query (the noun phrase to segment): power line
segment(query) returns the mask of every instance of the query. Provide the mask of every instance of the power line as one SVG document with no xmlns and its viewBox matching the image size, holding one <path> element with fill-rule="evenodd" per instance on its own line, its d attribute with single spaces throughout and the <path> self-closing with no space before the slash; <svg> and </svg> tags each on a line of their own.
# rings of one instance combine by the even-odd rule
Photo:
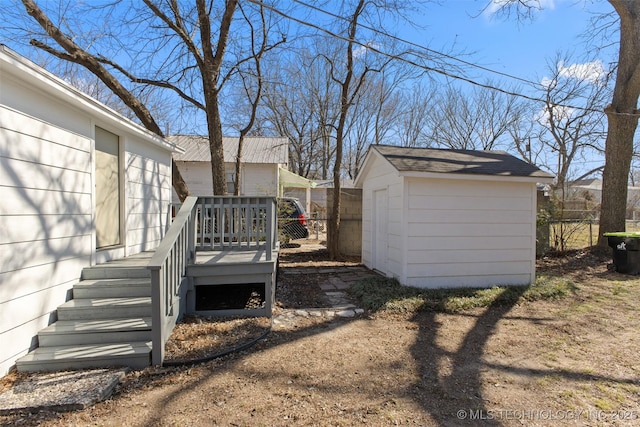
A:
<svg viewBox="0 0 640 427">
<path fill-rule="evenodd" d="M 332 32 L 327 29 L 320 26 L 295 17 L 279 10 L 273 6 L 266 4 L 259 0 L 247 0 L 250 2 L 261 6 L 285 18 L 295 22 L 301 25 L 310 27 L 337 39 L 348 42 L 352 42 L 357 45 L 388 58 L 400 61 L 421 69 L 439 74 L 449 78 L 465 82 L 475 86 L 495 91 L 511 96 L 519 97 L 525 99 L 536 102 L 547 103 L 544 99 L 500 88 L 489 84 L 481 83 L 470 78 L 455 74 L 451 72 L 421 64 L 404 57 L 398 55 L 385 52 L 369 44 L 361 42 L 357 40 L 351 40 L 346 37 Z M 565 104 L 556 104 L 554 105 L 589 112 L 601 113 L 604 114 L 603 110 L 582 107 Z M 637 116 L 640 114 L 613 112 L 609 112 L 609 114 L 620 115 Z"/>
<path fill-rule="evenodd" d="M 363 28 L 393 40 L 425 51 L 426 52 L 442 57 L 491 73 L 526 83 L 535 87 L 543 87 L 540 83 L 536 82 L 517 76 L 508 73 L 502 72 L 464 60 L 424 46 L 414 42 L 393 35 L 383 31 L 363 24 L 358 24 Z M 348 22 L 348 18 L 336 14 L 322 9 L 314 5 L 309 4 L 299 0 L 293 0 L 293 2 L 301 5 L 334 18 Z"/>
</svg>

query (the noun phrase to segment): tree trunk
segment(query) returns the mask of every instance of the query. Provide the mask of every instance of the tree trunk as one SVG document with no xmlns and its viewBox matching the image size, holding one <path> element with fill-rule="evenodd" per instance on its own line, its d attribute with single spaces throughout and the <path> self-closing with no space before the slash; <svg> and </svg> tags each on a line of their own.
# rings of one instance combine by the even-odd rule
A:
<svg viewBox="0 0 640 427">
<path fill-rule="evenodd" d="M 602 233 L 625 230 L 626 207 L 628 179 L 633 148 L 633 139 L 638 121 L 637 103 L 640 92 L 640 2 L 633 0 L 609 0 L 620 17 L 620 42 L 618 67 L 612 102 L 605 110 L 608 120 L 608 130 L 605 149 L 605 165 L 603 173 L 602 200 L 600 217 L 598 247 L 607 247 L 607 240 Z"/>
<path fill-rule="evenodd" d="M 187 185 L 182 176 L 177 166 L 176 162 L 172 158 L 172 185 L 182 203 L 190 194 Z"/>
<path fill-rule="evenodd" d="M 234 195 L 237 196 L 241 195 L 240 188 L 242 182 L 241 178 L 242 162 L 243 148 L 245 135 L 242 131 L 239 136 L 237 153 L 235 165 L 235 182 Z"/>
<path fill-rule="evenodd" d="M 207 104 L 207 115 L 208 127 L 209 143 L 211 158 L 211 165 L 214 195 L 223 195 L 227 194 L 226 180 L 226 176 L 224 164 L 224 157 L 222 128 L 217 100 L 217 96 L 210 98 L 211 102 Z"/>
</svg>

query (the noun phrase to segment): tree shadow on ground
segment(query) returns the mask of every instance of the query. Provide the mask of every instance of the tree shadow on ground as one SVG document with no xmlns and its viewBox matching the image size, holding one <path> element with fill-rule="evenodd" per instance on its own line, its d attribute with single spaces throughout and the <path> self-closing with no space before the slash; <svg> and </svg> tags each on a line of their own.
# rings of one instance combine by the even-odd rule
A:
<svg viewBox="0 0 640 427">
<path fill-rule="evenodd" d="M 412 320 L 419 326 L 419 335 L 411 351 L 420 368 L 422 380 L 414 385 L 422 392 L 418 394 L 421 406 L 433 416 L 441 426 L 459 425 L 467 420 L 472 411 L 482 417 L 484 425 L 501 425 L 497 420 L 485 419 L 489 409 L 482 393 L 483 381 L 481 377 L 484 366 L 483 356 L 485 346 L 495 331 L 498 323 L 506 316 L 516 303 L 517 299 L 512 299 L 508 302 L 498 298 L 483 312 L 477 317 L 474 326 L 467 332 L 458 349 L 454 352 L 445 349 L 439 344 L 440 336 L 439 321 L 435 312 L 419 313 Z M 527 287 L 518 287 L 520 296 L 526 291 Z M 450 366 L 447 373 L 443 372 L 442 366 Z"/>
</svg>

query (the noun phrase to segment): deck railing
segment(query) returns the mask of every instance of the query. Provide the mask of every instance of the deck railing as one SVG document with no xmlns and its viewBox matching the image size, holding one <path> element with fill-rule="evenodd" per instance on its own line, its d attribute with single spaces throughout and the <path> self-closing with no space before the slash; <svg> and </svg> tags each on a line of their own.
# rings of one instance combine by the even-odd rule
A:
<svg viewBox="0 0 640 427">
<path fill-rule="evenodd" d="M 162 241 L 156 250 L 147 267 L 151 274 L 152 300 L 152 364 L 157 365 L 163 364 L 165 344 L 173 329 L 180 314 L 180 301 L 186 292 L 186 268 L 195 258 L 195 208 L 197 201 L 197 197 L 188 197 L 182 205 Z"/>
<path fill-rule="evenodd" d="M 265 250 L 266 260 L 271 260 L 272 252 L 276 247 L 277 239 L 276 199 L 272 197 L 230 196 L 218 196 L 214 197 L 200 197 L 195 208 L 197 224 L 196 231 L 196 250 L 222 251 L 229 250 Z"/>
<path fill-rule="evenodd" d="M 186 270 L 189 264 L 195 262 L 195 250 L 225 251 L 230 250 L 264 250 L 267 262 L 272 260 L 272 253 L 277 244 L 277 230 L 276 199 L 272 197 L 216 196 L 214 197 L 188 197 L 181 206 L 166 234 L 147 266 L 151 274 L 152 298 L 152 364 L 161 365 L 164 360 L 164 347 L 181 313 L 181 302 L 185 298 L 187 286 Z"/>
</svg>

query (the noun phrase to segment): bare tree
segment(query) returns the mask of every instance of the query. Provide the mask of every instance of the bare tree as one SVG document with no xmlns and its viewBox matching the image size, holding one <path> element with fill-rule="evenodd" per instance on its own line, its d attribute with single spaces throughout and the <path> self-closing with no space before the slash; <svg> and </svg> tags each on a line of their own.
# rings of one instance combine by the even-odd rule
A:
<svg viewBox="0 0 640 427">
<path fill-rule="evenodd" d="M 146 106 L 109 71 L 104 66 L 97 56 L 90 54 L 76 43 L 73 39 L 62 32 L 36 4 L 33 0 L 22 0 L 27 13 L 45 30 L 46 34 L 64 50 L 57 50 L 45 43 L 35 38 L 31 40 L 31 44 L 63 60 L 73 62 L 85 67 L 94 74 L 127 105 L 146 128 L 159 136 L 163 136 L 163 133 Z M 182 201 L 189 194 L 188 189 L 174 161 L 172 161 L 172 168 L 173 186 Z"/>
<path fill-rule="evenodd" d="M 97 23 L 86 29 L 83 22 L 71 20 L 69 16 L 60 15 L 58 25 L 32 0 L 22 0 L 26 10 L 46 33 L 40 37 L 32 39 L 31 44 L 61 59 L 82 65 L 93 73 L 128 106 L 147 129 L 159 135 L 163 133 L 150 111 L 129 86 L 157 87 L 170 91 L 178 100 L 203 115 L 206 123 L 212 162 L 213 194 L 226 194 L 226 181 L 222 143 L 222 124 L 219 99 L 225 84 L 236 76 L 240 67 L 255 56 L 255 51 L 248 50 L 240 38 L 229 39 L 239 0 L 227 0 L 216 9 L 211 0 L 195 0 L 195 6 L 190 6 L 174 1 L 167 2 L 144 0 L 142 5 L 134 1 L 129 5 L 119 2 L 98 6 L 89 11 L 107 22 L 109 18 L 118 20 L 117 25 L 110 26 Z M 183 198 L 189 193 L 174 164 L 174 183 L 178 195 Z M 74 41 L 85 39 L 85 34 L 98 34 L 83 46 Z M 227 57 L 229 45 L 233 48 L 231 57 Z M 107 28 L 118 28 L 109 34 Z M 237 23 L 247 22 L 243 17 Z"/>
<path fill-rule="evenodd" d="M 430 147 L 430 138 L 427 137 L 428 120 L 429 112 L 435 105 L 435 97 L 436 95 L 435 86 L 426 86 L 420 83 L 416 83 L 411 89 L 403 94 L 402 99 L 403 110 L 396 124 L 396 136 L 399 145 L 407 147 Z"/>
<path fill-rule="evenodd" d="M 556 188 L 561 194 L 561 202 L 565 199 L 564 191 L 575 159 L 589 157 L 588 153 L 602 152 L 605 133 L 604 117 L 600 110 L 609 96 L 608 75 L 599 61 L 590 62 L 582 64 L 571 64 L 570 58 L 557 55 L 549 67 L 550 75 L 542 80 L 544 106 L 535 119 L 541 127 L 536 139 L 545 148 L 545 152 L 550 154 L 546 165 L 556 176 Z"/>
<path fill-rule="evenodd" d="M 603 173 L 602 197 L 598 246 L 607 247 L 607 240 L 603 234 L 607 232 L 625 230 L 626 226 L 626 208 L 628 179 L 633 151 L 633 139 L 637 128 L 639 112 L 637 106 L 640 93 L 640 2 L 632 0 L 609 0 L 620 18 L 620 39 L 618 65 L 612 101 L 605 109 L 608 121 L 608 128 L 605 149 L 605 165 Z"/>
<path fill-rule="evenodd" d="M 332 79 L 340 88 L 340 112 L 336 129 L 336 150 L 333 168 L 333 197 L 332 210 L 328 225 L 327 246 L 330 258 L 335 259 L 340 256 L 339 241 L 341 201 L 341 172 L 345 131 L 349 110 L 363 85 L 367 74 L 373 70 L 366 65 L 358 72 L 354 63 L 354 53 L 355 39 L 358 27 L 358 22 L 365 10 L 366 0 L 359 0 L 349 21 L 345 51 L 346 60 L 342 66 L 343 75 L 339 76 L 338 63 L 330 62 Z"/>
<path fill-rule="evenodd" d="M 626 230 L 626 211 L 627 189 L 633 150 L 633 141 L 640 114 L 638 107 L 638 100 L 640 96 L 640 3 L 636 0 L 607 0 L 613 7 L 619 23 L 619 41 L 616 77 L 611 102 L 604 110 L 607 117 L 607 135 L 605 143 L 605 164 L 603 174 L 602 199 L 600 217 L 598 246 L 606 247 L 608 242 L 604 232 Z M 499 5 L 498 12 L 508 17 L 513 13 L 519 19 L 529 19 L 540 6 L 537 0 L 506 0 Z M 606 16 L 606 24 L 602 27 L 610 28 L 611 18 Z M 497 4 L 492 2 L 487 8 Z"/>
<path fill-rule="evenodd" d="M 337 119 L 338 95 L 332 86 L 327 63 L 318 59 L 321 54 L 333 56 L 335 43 L 323 43 L 316 41 L 305 46 L 293 45 L 289 55 L 281 55 L 278 60 L 268 63 L 266 67 L 268 75 L 266 79 L 263 106 L 261 110 L 262 120 L 273 125 L 273 133 L 289 137 L 290 143 L 290 164 L 297 174 L 313 179 L 327 179 L 330 162 L 333 158 L 335 145 L 332 131 Z M 301 63 L 306 65 L 300 68 Z"/>
<path fill-rule="evenodd" d="M 243 93 L 248 109 L 248 118 L 244 125 L 240 125 L 235 165 L 234 195 L 240 195 L 242 183 L 242 159 L 244 142 L 246 137 L 251 131 L 256 121 L 258 108 L 261 100 L 264 85 L 262 67 L 262 60 L 265 54 L 287 40 L 284 36 L 279 42 L 269 45 L 268 30 L 269 30 L 265 15 L 264 7 L 260 3 L 257 20 L 257 27 L 252 23 L 253 19 L 240 4 L 239 8 L 250 30 L 250 41 L 251 47 L 250 61 L 245 62 L 246 67 L 239 67 L 239 74 Z M 241 115 L 239 109 L 236 109 L 237 115 Z M 255 34 L 260 32 L 260 38 Z M 256 43 L 259 38 L 260 42 Z"/>
<path fill-rule="evenodd" d="M 349 121 L 348 131 L 345 138 L 346 148 L 344 168 L 351 179 L 355 178 L 359 172 L 367 150 L 370 144 L 377 144 L 392 143 L 395 136 L 396 124 L 406 107 L 402 102 L 399 87 L 412 76 L 405 67 L 398 67 L 399 64 L 391 64 L 377 73 L 372 75 L 365 82 L 355 101 Z"/>
<path fill-rule="evenodd" d="M 469 92 L 465 92 L 455 86 L 448 86 L 445 92 L 438 94 L 434 103 L 428 114 L 428 133 L 425 135 L 430 146 L 470 150 L 492 150 L 505 145 L 509 129 L 523 118 L 523 105 L 520 100 L 512 96 L 490 89 L 475 87 Z M 498 86 L 494 83 L 487 83 L 487 86 Z"/>
</svg>

